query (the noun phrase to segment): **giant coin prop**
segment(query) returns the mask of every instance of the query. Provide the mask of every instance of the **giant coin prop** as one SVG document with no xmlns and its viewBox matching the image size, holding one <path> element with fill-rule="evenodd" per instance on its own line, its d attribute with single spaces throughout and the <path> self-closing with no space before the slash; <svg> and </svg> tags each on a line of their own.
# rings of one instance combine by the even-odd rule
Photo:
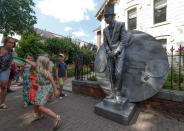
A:
<svg viewBox="0 0 184 131">
<path fill-rule="evenodd" d="M 135 31 L 127 31 L 127 38 L 126 55 L 124 61 L 123 75 L 122 79 L 123 83 L 122 88 L 122 96 L 127 98 L 129 102 L 137 102 L 142 101 L 151 97 L 161 90 L 161 89 L 165 82 L 167 77 L 169 68 L 168 59 L 165 49 L 162 46 L 160 42 L 150 35 L 146 33 L 133 30 Z M 107 66 L 107 60 L 106 55 L 103 44 L 98 51 L 96 56 L 95 63 L 95 69 L 97 80 L 99 83 L 102 89 L 108 94 L 110 94 L 111 89 L 109 77 L 109 74 Z"/>
</svg>

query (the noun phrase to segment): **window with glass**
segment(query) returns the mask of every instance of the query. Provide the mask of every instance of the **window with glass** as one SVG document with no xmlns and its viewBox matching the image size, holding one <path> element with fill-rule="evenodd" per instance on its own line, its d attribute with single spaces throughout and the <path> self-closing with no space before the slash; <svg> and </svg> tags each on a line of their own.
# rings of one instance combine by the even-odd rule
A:
<svg viewBox="0 0 184 131">
<path fill-rule="evenodd" d="M 137 27 L 137 9 L 135 9 L 137 8 L 133 9 L 129 11 L 128 12 L 128 29 L 131 30 L 138 28 Z"/>
<path fill-rule="evenodd" d="M 167 4 L 167 0 L 154 0 L 154 24 L 160 23 L 166 21 L 166 16 Z"/>
</svg>

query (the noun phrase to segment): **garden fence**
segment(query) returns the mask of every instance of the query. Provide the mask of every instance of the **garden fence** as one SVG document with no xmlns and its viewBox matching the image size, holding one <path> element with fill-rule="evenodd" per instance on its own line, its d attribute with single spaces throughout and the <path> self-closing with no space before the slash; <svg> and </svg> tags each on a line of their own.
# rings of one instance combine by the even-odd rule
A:
<svg viewBox="0 0 184 131">
<path fill-rule="evenodd" d="M 75 58 L 75 79 L 78 80 L 96 80 L 96 78 L 94 70 L 94 60 L 90 60 L 92 61 L 84 59 L 84 57 L 79 53 Z"/>
<path fill-rule="evenodd" d="M 170 48 L 171 53 L 167 55 L 169 56 L 168 57 L 170 68 L 170 69 L 168 73 L 168 77 L 166 82 L 164 86 L 164 88 L 167 88 L 180 90 L 184 90 L 184 47 L 183 47 L 180 45 L 179 49 L 176 49 L 172 46 L 171 50 Z"/>
</svg>

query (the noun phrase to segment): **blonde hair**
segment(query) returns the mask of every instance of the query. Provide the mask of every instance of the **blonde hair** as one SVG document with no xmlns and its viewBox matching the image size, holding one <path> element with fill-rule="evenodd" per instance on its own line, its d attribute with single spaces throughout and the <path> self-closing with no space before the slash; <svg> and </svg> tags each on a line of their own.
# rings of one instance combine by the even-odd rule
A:
<svg viewBox="0 0 184 131">
<path fill-rule="evenodd" d="M 50 73 L 49 70 L 49 58 L 44 56 L 39 56 L 37 60 L 37 69 L 38 73 L 42 75 L 43 77 L 47 78 Z"/>
<path fill-rule="evenodd" d="M 44 53 L 44 56 L 49 58 L 50 60 L 50 56 L 47 52 L 45 55 Z"/>
</svg>

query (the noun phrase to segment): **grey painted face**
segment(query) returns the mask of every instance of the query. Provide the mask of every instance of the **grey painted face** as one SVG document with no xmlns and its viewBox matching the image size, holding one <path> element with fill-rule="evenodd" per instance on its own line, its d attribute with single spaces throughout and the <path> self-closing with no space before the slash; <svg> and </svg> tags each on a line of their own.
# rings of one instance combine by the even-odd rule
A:
<svg viewBox="0 0 184 131">
<path fill-rule="evenodd" d="M 114 15 L 112 14 L 108 14 L 104 15 L 104 17 L 106 19 L 104 19 L 107 24 L 109 24 L 113 23 L 114 17 Z"/>
<path fill-rule="evenodd" d="M 154 38 L 148 34 L 138 31 L 128 31 L 127 34 L 127 40 L 126 53 L 124 61 L 122 80 L 122 86 L 121 93 L 122 91 L 122 96 L 127 98 L 129 102 L 137 102 L 142 101 L 151 97 L 161 90 L 161 89 L 165 82 L 168 74 L 169 67 L 167 54 L 161 44 Z M 111 90 L 110 84 L 111 85 L 109 78 L 109 73 L 107 67 L 107 59 L 106 55 L 103 44 L 98 51 L 95 61 L 95 70 L 98 82 L 100 83 L 100 86 L 104 89 L 105 93 L 106 91 L 109 95 Z"/>
</svg>

